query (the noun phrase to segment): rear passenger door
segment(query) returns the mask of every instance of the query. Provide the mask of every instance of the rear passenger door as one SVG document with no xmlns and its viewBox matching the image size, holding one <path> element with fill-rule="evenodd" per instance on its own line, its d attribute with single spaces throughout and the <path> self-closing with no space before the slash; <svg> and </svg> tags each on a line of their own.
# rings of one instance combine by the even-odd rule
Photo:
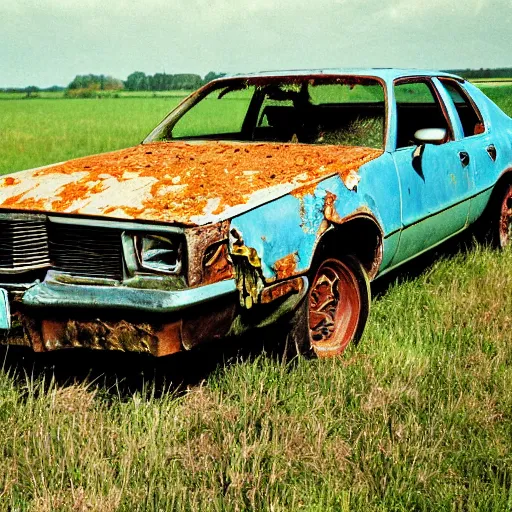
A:
<svg viewBox="0 0 512 512">
<path fill-rule="evenodd" d="M 391 265 L 396 265 L 439 243 L 464 228 L 467 222 L 471 192 L 470 168 L 471 160 L 462 141 L 457 140 L 452 121 L 440 94 L 428 77 L 396 81 L 394 88 L 394 95 L 396 103 L 396 116 L 395 130 L 396 148 L 393 155 L 399 177 L 402 195 L 402 229 L 398 249 Z M 414 137 L 416 131 L 424 128 L 436 128 L 445 130 L 446 134 L 443 140 L 436 143 L 419 144 Z"/>
<path fill-rule="evenodd" d="M 491 192 L 490 188 L 494 183 L 495 178 L 499 173 L 497 162 L 501 147 L 494 134 L 490 133 L 478 108 L 469 94 L 457 80 L 445 77 L 439 77 L 439 86 L 448 97 L 447 102 L 453 106 L 455 123 L 459 126 L 460 139 L 463 139 L 463 143 L 470 158 L 469 170 L 471 183 L 473 190 L 468 221 L 470 223 L 474 222 L 481 214 L 487 203 Z"/>
</svg>

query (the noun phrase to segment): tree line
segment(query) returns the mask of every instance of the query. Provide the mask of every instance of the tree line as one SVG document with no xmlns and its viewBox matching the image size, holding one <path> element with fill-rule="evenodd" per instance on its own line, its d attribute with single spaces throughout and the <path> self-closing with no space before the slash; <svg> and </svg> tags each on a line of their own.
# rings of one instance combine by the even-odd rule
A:
<svg viewBox="0 0 512 512">
<path fill-rule="evenodd" d="M 193 90 L 217 78 L 224 77 L 225 73 L 208 72 L 203 78 L 196 74 L 179 74 L 157 73 L 153 75 L 147 75 L 143 72 L 137 71 L 130 74 L 124 81 L 108 75 L 96 74 L 77 75 L 66 87 L 56 85 L 46 88 L 40 88 L 34 85 L 20 88 L 0 88 L 0 92 L 10 92 L 25 93 L 29 97 L 39 92 L 58 92 L 65 91 L 66 96 L 75 97 L 93 97 L 100 91 L 118 91 L 122 90 L 135 91 L 156 91 L 183 90 Z"/>
<path fill-rule="evenodd" d="M 179 90 L 193 90 L 217 78 L 225 76 L 224 73 L 209 72 L 204 78 L 196 74 L 175 74 L 157 73 L 153 75 L 147 75 L 143 72 L 137 71 L 130 74 L 123 83 L 126 90 L 135 91 L 156 91 Z"/>
<path fill-rule="evenodd" d="M 137 71 L 132 73 L 123 81 L 112 77 L 112 76 L 88 74 L 89 75 L 77 75 L 67 87 L 68 91 L 87 90 L 96 91 L 100 90 L 109 91 L 127 90 L 132 91 L 156 91 L 183 90 L 194 90 L 214 79 L 226 75 L 222 73 L 209 72 L 203 79 L 200 75 L 194 74 L 179 74 L 157 73 L 153 75 L 147 75 L 143 72 Z"/>
<path fill-rule="evenodd" d="M 150 91 L 193 90 L 217 78 L 224 77 L 225 73 L 208 72 L 204 77 L 196 74 L 179 74 L 157 73 L 153 75 L 148 75 L 140 71 L 134 71 L 124 81 L 108 75 L 99 74 L 78 75 L 65 87 L 56 85 L 46 88 L 40 88 L 34 85 L 18 88 L 0 88 L 0 92 L 11 92 L 24 93 L 29 97 L 40 92 L 57 92 L 64 91 L 67 96 L 93 97 L 99 91 L 117 91 L 121 90 L 136 91 Z M 455 69 L 446 71 L 459 75 L 467 79 L 482 78 L 512 78 L 512 67 L 505 68 Z"/>
<path fill-rule="evenodd" d="M 512 68 L 508 67 L 509 68 L 492 68 L 469 69 L 464 69 L 446 70 L 449 72 L 461 76 L 466 79 L 483 78 L 512 78 Z"/>
</svg>

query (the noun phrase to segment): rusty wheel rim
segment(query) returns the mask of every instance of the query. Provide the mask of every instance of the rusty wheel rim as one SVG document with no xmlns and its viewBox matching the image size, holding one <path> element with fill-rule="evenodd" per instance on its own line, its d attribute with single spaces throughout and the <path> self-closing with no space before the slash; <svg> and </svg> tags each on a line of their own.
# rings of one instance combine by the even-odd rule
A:
<svg viewBox="0 0 512 512">
<path fill-rule="evenodd" d="M 510 185 L 506 191 L 503 198 L 501 205 L 499 228 L 500 246 L 503 247 L 507 246 L 512 238 L 512 188 Z"/>
<path fill-rule="evenodd" d="M 361 309 L 361 296 L 357 279 L 353 271 L 343 262 L 334 259 L 330 259 L 323 262 L 319 268 L 312 283 L 309 294 L 309 335 L 312 348 L 320 357 L 328 357 L 342 353 L 354 336 L 357 330 Z"/>
</svg>

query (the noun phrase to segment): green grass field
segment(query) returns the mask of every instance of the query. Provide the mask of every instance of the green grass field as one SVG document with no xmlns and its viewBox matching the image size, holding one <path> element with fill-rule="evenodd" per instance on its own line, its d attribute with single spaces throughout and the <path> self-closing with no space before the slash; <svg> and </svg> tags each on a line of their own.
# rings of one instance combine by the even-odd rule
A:
<svg viewBox="0 0 512 512">
<path fill-rule="evenodd" d="M 170 96 L 168 97 L 139 97 L 92 99 L 67 99 L 51 100 L 47 99 L 13 100 L 0 101 L 0 144 L 2 148 L 0 156 L 0 174 L 35 167 L 76 157 L 127 147 L 139 143 L 163 118 L 167 113 L 179 103 L 183 96 Z"/>
<path fill-rule="evenodd" d="M 204 353 L 158 361 L 111 354 L 51 354 L 40 357 L 19 349 L 0 352 L 5 361 L 0 381 L 0 511 L 21 511 L 266 510 L 277 511 L 504 511 L 512 509 L 512 249 L 499 253 L 473 245 L 467 249 L 451 246 L 435 258 L 428 257 L 374 287 L 377 296 L 362 343 L 338 359 L 282 361 L 269 353 L 273 336 L 262 334 L 268 352 L 261 352 L 261 340 L 250 340 L 253 356 L 239 355 L 229 344 Z M 1 102 L 2 172 L 129 145 L 141 139 L 178 100 L 171 98 L 87 100 L 16 100 Z M 502 86 L 485 90 L 512 116 L 511 91 Z M 185 385 L 175 387 L 185 374 Z"/>
</svg>

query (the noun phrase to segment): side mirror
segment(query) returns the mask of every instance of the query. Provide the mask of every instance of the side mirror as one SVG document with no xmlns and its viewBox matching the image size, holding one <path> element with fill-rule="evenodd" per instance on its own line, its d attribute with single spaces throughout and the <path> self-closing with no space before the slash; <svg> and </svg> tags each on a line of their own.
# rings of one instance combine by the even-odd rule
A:
<svg viewBox="0 0 512 512">
<path fill-rule="evenodd" d="M 417 130 L 414 134 L 414 138 L 416 142 L 420 145 L 428 143 L 433 144 L 442 144 L 446 139 L 447 134 L 447 130 L 443 128 L 426 128 Z"/>
</svg>

